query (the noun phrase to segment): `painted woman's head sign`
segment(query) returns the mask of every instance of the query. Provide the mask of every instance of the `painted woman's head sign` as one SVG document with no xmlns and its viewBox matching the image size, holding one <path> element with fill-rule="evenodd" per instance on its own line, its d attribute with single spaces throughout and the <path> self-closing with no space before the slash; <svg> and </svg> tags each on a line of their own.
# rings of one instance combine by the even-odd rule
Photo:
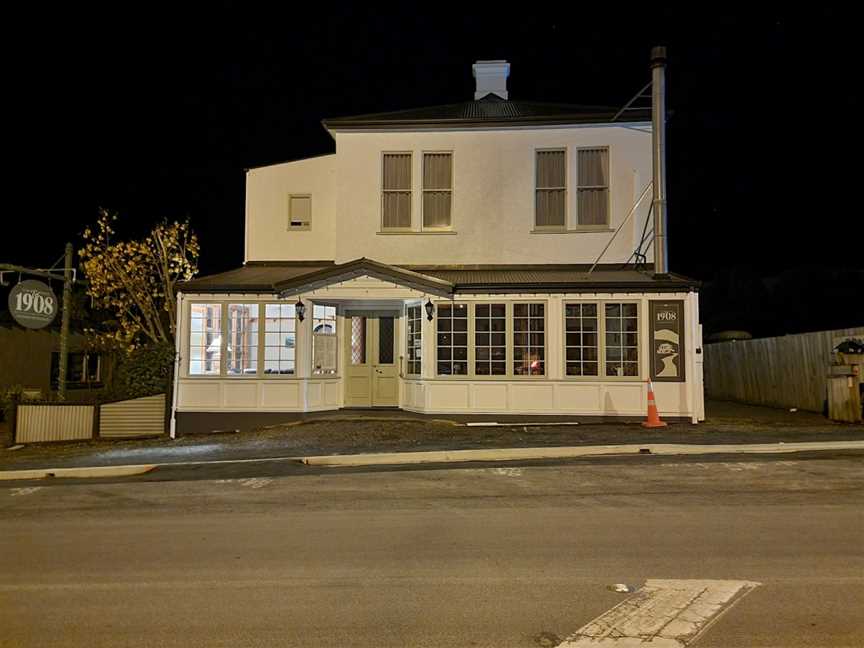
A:
<svg viewBox="0 0 864 648">
<path fill-rule="evenodd" d="M 682 301 L 671 301 L 667 302 L 651 301 L 650 306 L 651 327 L 650 331 L 651 349 L 651 378 L 655 381 L 684 382 L 684 310 Z"/>
</svg>

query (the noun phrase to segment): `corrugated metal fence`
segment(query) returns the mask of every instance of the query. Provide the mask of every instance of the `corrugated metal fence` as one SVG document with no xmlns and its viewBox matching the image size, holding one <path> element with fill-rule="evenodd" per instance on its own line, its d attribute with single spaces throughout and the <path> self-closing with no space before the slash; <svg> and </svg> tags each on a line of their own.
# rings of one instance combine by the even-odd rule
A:
<svg viewBox="0 0 864 648">
<path fill-rule="evenodd" d="M 46 404 L 37 405 L 18 405 L 16 421 L 16 441 L 20 443 L 90 439 L 93 435 L 96 405 Z"/>
<path fill-rule="evenodd" d="M 164 433 L 165 421 L 165 394 L 105 404 L 100 407 L 99 428 L 99 435 L 104 438 L 126 438 L 157 435 Z"/>
<path fill-rule="evenodd" d="M 18 405 L 15 417 L 15 442 L 20 443 L 31 443 L 53 441 L 87 440 L 98 436 L 108 438 L 130 438 L 161 435 L 165 428 L 165 394 L 99 405 L 93 404 L 49 403 L 29 404 L 25 402 Z"/>
<path fill-rule="evenodd" d="M 759 339 L 708 344 L 704 345 L 704 371 L 706 396 L 711 399 L 728 400 L 778 407 L 796 407 L 803 410 L 821 412 L 826 398 L 827 378 L 834 338 L 844 336 L 864 336 L 864 327 L 845 329 Z"/>
</svg>

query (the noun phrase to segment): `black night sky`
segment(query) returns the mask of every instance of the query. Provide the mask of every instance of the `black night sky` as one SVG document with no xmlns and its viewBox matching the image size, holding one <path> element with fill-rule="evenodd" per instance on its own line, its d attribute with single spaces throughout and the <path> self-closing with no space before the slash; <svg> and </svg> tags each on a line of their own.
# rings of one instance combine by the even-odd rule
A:
<svg viewBox="0 0 864 648">
<path fill-rule="evenodd" d="M 61 255 L 66 239 L 78 243 L 85 224 L 94 222 L 99 205 L 120 212 L 131 235 L 161 219 L 190 217 L 202 243 L 201 273 L 219 272 L 242 264 L 244 168 L 331 152 L 332 140 L 319 124 L 321 118 L 463 101 L 473 97 L 472 61 L 504 57 L 511 62 L 510 97 L 537 101 L 621 105 L 649 79 L 649 47 L 663 43 L 669 48 L 669 174 L 671 270 L 707 281 L 702 299 L 706 332 L 732 328 L 767 335 L 864 324 L 864 198 L 859 117 L 862 106 L 861 16 L 820 3 L 806 9 L 729 9 L 727 5 L 698 3 L 693 10 L 665 9 L 654 16 L 646 3 L 631 12 L 614 3 L 593 11 L 584 3 L 568 3 L 553 11 L 494 11 L 494 5 L 456 5 L 446 10 L 422 3 L 384 10 L 331 4 L 301 16 L 289 2 L 278 7 L 214 1 L 205 5 L 112 4 L 107 6 L 41 7 L 6 21 L 7 163 L 10 167 L 0 261 L 45 267 Z"/>
</svg>

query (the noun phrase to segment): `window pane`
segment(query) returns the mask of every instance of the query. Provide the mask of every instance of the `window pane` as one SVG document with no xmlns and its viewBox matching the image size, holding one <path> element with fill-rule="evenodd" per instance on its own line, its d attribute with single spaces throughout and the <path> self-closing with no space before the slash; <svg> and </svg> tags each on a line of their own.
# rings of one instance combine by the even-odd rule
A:
<svg viewBox="0 0 864 648">
<path fill-rule="evenodd" d="M 307 196 L 291 196 L 289 200 L 289 227 L 298 228 L 305 228 L 310 226 L 311 222 L 311 197 Z"/>
<path fill-rule="evenodd" d="M 366 364 L 366 317 L 362 316 L 351 316 L 351 365 L 361 365 Z"/>
<path fill-rule="evenodd" d="M 515 375 L 545 375 L 544 355 L 545 349 L 545 337 L 544 304 L 540 303 L 532 304 L 514 304 L 513 328 L 514 332 L 513 341 L 513 370 Z M 536 316 L 528 316 L 532 313 Z"/>
<path fill-rule="evenodd" d="M 483 332 L 475 334 L 475 360 L 474 367 L 476 375 L 501 375 L 506 373 L 506 363 L 494 361 L 497 359 L 505 360 L 506 356 L 506 339 L 503 333 L 489 333 Z M 504 330 L 506 326 L 506 304 L 476 304 L 475 309 L 475 330 L 481 331 L 498 330 Z M 504 369 L 503 373 L 500 369 Z"/>
<path fill-rule="evenodd" d="M 385 192 L 383 196 L 383 220 L 382 224 L 384 228 L 410 228 L 411 222 L 411 196 L 410 192 Z"/>
<path fill-rule="evenodd" d="M 467 356 L 468 338 L 467 334 L 468 314 L 467 304 L 443 304 L 436 307 L 437 347 L 437 374 L 442 375 L 467 375 L 468 371 Z"/>
<path fill-rule="evenodd" d="M 402 190 L 411 192 L 411 153 L 389 153 L 384 155 L 383 160 L 383 190 Z"/>
<path fill-rule="evenodd" d="M 259 329 L 258 304 L 228 304 L 226 359 L 226 374 L 230 376 L 251 375 L 257 375 L 258 336 Z"/>
<path fill-rule="evenodd" d="M 577 185 L 578 221 L 580 225 L 602 225 L 608 223 L 608 196 L 609 192 L 608 149 L 603 148 L 583 149 L 578 151 Z"/>
<path fill-rule="evenodd" d="M 387 316 L 378 317 L 378 364 L 392 364 L 394 360 L 394 318 Z"/>
<path fill-rule="evenodd" d="M 294 304 L 265 304 L 264 341 L 264 374 L 291 375 L 295 373 L 295 351 L 296 337 L 295 308 Z"/>
<path fill-rule="evenodd" d="M 562 150 L 557 151 L 538 151 L 536 155 L 536 187 L 535 222 L 537 227 L 566 227 L 566 153 Z"/>
<path fill-rule="evenodd" d="M 639 343 L 637 309 L 637 303 L 607 303 L 604 308 L 606 333 L 604 355 L 606 364 L 605 375 L 610 376 L 625 376 L 634 377 L 639 375 Z"/>
<path fill-rule="evenodd" d="M 312 335 L 313 351 L 313 374 L 324 375 L 332 375 L 337 373 L 336 316 L 336 307 L 316 304 L 313 307 Z"/>
<path fill-rule="evenodd" d="M 221 304 L 205 303 L 191 303 L 190 308 L 190 330 L 189 375 L 220 375 L 220 370 L 222 337 L 221 336 Z"/>
<path fill-rule="evenodd" d="M 407 307 L 407 333 L 406 337 L 407 349 L 407 375 L 421 375 L 422 325 L 422 307 L 419 305 Z"/>
<path fill-rule="evenodd" d="M 597 335 L 593 331 L 597 330 L 596 304 L 566 304 L 565 310 L 565 374 L 569 376 L 597 376 Z"/>
<path fill-rule="evenodd" d="M 423 219 L 424 227 L 433 228 L 445 228 L 451 225 L 451 192 L 424 191 L 423 196 Z"/>
</svg>

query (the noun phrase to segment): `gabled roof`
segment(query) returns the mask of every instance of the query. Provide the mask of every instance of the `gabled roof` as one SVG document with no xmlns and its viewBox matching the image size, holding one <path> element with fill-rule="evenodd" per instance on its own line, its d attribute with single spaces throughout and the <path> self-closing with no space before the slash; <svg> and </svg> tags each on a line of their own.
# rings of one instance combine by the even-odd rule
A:
<svg viewBox="0 0 864 648">
<path fill-rule="evenodd" d="M 335 264 L 331 261 L 289 262 L 251 262 L 240 268 L 222 273 L 194 279 L 178 286 L 183 293 L 270 293 L 286 297 L 361 276 L 368 276 L 416 289 L 425 293 L 442 296 L 458 294 L 618 292 L 624 291 L 647 292 L 677 292 L 698 289 L 700 282 L 675 274 L 658 277 L 630 266 L 624 267 L 617 264 L 600 264 L 592 273 L 588 264 L 452 265 L 388 265 L 364 257 L 347 263 Z"/>
<path fill-rule="evenodd" d="M 298 276 L 278 282 L 273 286 L 283 298 L 362 276 L 367 276 L 386 281 L 391 281 L 403 286 L 440 296 L 448 296 L 452 294 L 454 286 L 451 282 L 400 267 L 384 264 L 365 258 L 359 259 L 325 268 L 303 276 Z"/>
<path fill-rule="evenodd" d="M 505 100 L 491 93 L 478 100 L 398 111 L 326 119 L 321 122 L 327 129 L 336 130 L 367 129 L 398 129 L 403 128 L 517 126 L 522 125 L 553 125 L 610 123 L 620 107 L 597 106 Z M 651 121 L 650 109 L 629 111 L 625 121 L 632 122 Z"/>
</svg>

